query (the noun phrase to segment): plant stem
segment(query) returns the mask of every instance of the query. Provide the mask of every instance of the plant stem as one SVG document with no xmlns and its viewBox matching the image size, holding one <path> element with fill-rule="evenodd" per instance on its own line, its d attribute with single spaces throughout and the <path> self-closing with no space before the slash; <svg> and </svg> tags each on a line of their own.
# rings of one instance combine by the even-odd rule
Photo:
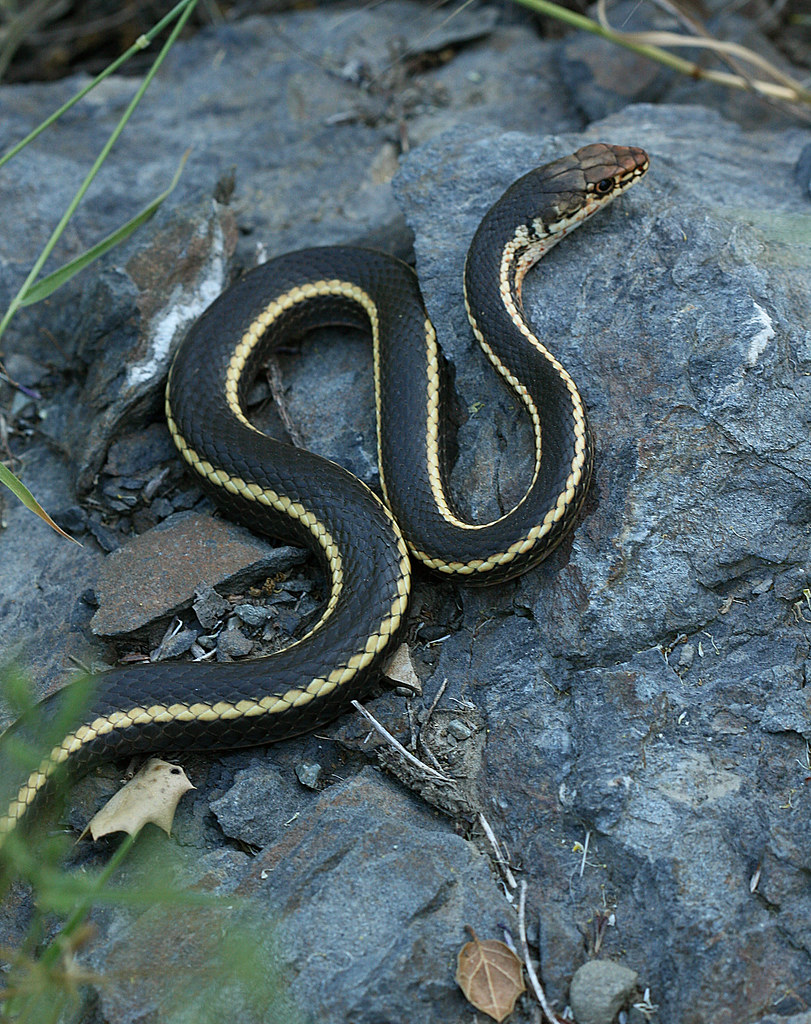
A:
<svg viewBox="0 0 811 1024">
<path fill-rule="evenodd" d="M 632 33 L 617 32 L 583 15 L 560 6 L 550 0 L 514 0 L 518 3 L 538 13 L 552 17 L 575 28 L 589 32 L 659 63 L 689 77 L 706 80 L 725 86 L 754 91 L 758 94 L 794 103 L 811 103 L 811 94 L 793 82 L 791 87 L 764 81 L 754 82 L 736 74 L 704 68 L 661 47 L 638 41 Z M 688 46 L 708 45 L 701 37 L 693 38 L 685 34 L 679 41 L 679 45 Z"/>
<path fill-rule="evenodd" d="M 181 0 L 178 4 L 147 32 L 140 36 L 122 55 L 117 58 L 103 71 L 46 119 L 24 138 L 0 157 L 0 168 L 76 104 L 94 88 L 112 74 L 134 54 L 147 48 L 156 36 L 160 34 L 167 25 L 171 23 L 182 10 L 190 4 L 194 6 L 195 0 Z"/>
<path fill-rule="evenodd" d="M 175 10 L 185 6 L 164 45 L 127 108 L 105 144 L 91 168 L 35 262 L 24 283 L 12 300 L 0 323 L 0 337 L 21 305 L 28 289 L 36 279 L 78 206 L 121 133 L 196 5 L 197 0 L 184 0 Z"/>
</svg>

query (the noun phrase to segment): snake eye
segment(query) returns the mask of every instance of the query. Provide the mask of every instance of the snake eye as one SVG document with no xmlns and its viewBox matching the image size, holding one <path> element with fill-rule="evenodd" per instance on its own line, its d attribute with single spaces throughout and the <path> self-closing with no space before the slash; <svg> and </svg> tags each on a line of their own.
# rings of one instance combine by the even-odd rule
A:
<svg viewBox="0 0 811 1024">
<path fill-rule="evenodd" d="M 601 179 L 595 186 L 595 189 L 598 194 L 604 195 L 610 192 L 613 188 L 613 180 L 609 178 Z"/>
</svg>

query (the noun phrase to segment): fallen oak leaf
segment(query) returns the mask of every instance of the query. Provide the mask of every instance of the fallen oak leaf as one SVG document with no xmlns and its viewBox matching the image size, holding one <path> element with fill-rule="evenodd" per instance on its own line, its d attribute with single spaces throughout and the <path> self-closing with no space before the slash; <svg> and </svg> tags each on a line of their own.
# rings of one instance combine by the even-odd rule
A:
<svg viewBox="0 0 811 1024">
<path fill-rule="evenodd" d="M 89 830 L 94 840 L 111 833 L 121 831 L 134 835 L 148 822 L 153 822 L 169 834 L 178 802 L 185 793 L 194 788 L 182 768 L 157 758 L 150 758 L 137 774 L 112 797 L 90 821 L 83 835 Z"/>
<path fill-rule="evenodd" d="M 479 1010 L 498 1022 L 503 1021 L 513 1010 L 517 999 L 526 989 L 523 978 L 522 962 L 507 945 L 497 940 L 480 940 L 473 929 L 467 926 L 473 940 L 464 945 L 458 955 L 458 962 L 455 980 L 468 1001 Z"/>
</svg>

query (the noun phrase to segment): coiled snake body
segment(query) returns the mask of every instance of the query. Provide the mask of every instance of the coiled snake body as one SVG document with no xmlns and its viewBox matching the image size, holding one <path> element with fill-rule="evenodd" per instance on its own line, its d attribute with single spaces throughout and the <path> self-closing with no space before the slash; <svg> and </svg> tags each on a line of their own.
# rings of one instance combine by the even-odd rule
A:
<svg viewBox="0 0 811 1024">
<path fill-rule="evenodd" d="M 165 393 L 169 430 L 184 459 L 228 514 L 260 531 L 302 543 L 316 552 L 326 569 L 330 595 L 317 625 L 291 647 L 258 662 L 201 665 L 192 663 L 123 667 L 101 676 L 90 706 L 28 776 L 12 785 L 0 824 L 0 842 L 13 831 L 61 764 L 77 772 L 101 760 L 148 751 L 229 748 L 266 743 L 309 730 L 330 719 L 368 689 L 405 620 L 411 581 L 410 556 L 433 570 L 474 583 L 497 582 L 520 573 L 546 556 L 571 526 L 585 496 L 591 469 L 591 445 L 584 404 L 569 374 L 533 332 L 522 313 L 521 286 L 527 271 L 551 246 L 647 172 L 648 158 L 641 149 L 593 144 L 517 180 L 485 216 L 470 247 L 465 270 L 465 301 L 473 332 L 492 364 L 520 399 L 532 423 L 535 442 L 534 470 L 528 491 L 514 509 L 491 524 L 471 525 L 461 519 L 447 490 L 443 463 L 443 414 L 439 349 L 412 270 L 393 258 L 371 250 L 337 247 L 305 250 L 275 259 L 247 274 L 212 304 L 190 331 L 175 357 Z M 277 342 L 327 322 L 364 327 L 372 333 L 380 477 L 385 503 L 346 470 L 317 456 L 265 437 L 248 422 L 242 404 L 254 371 Z M 53 720 L 70 686 L 42 702 L 35 710 Z M 5 734 L 25 729 L 25 716 Z"/>
</svg>

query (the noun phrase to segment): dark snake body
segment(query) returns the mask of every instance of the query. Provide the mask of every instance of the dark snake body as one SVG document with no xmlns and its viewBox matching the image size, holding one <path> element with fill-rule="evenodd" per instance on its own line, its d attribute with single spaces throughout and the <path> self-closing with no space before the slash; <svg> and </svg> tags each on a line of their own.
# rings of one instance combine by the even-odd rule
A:
<svg viewBox="0 0 811 1024">
<path fill-rule="evenodd" d="M 166 390 L 168 426 L 182 455 L 226 513 L 258 531 L 306 545 L 318 555 L 329 581 L 328 603 L 317 625 L 293 646 L 260 661 L 223 664 L 165 663 L 118 668 L 99 678 L 89 707 L 70 721 L 38 768 L 9 786 L 7 812 L 0 819 L 0 844 L 15 828 L 60 764 L 75 772 L 102 760 L 145 752 L 232 748 L 266 743 L 313 729 L 337 715 L 372 685 L 404 624 L 410 589 L 410 559 L 416 557 L 432 570 L 473 583 L 497 582 L 519 574 L 546 556 L 571 527 L 587 490 L 591 469 L 591 443 L 583 401 L 566 370 L 533 334 L 521 310 L 521 286 L 527 270 L 566 233 L 645 174 L 649 162 L 643 150 L 597 144 L 531 172 L 513 185 L 485 216 L 470 247 L 465 272 L 465 298 L 473 331 L 491 362 L 520 399 L 534 427 L 536 464 L 527 494 L 513 510 L 489 525 L 463 523 L 450 498 L 444 475 L 440 353 L 411 268 L 379 252 L 345 247 L 304 250 L 280 257 L 248 273 L 213 303 L 192 328 L 175 357 Z M 252 376 L 274 345 L 324 323 L 372 328 L 380 472 L 385 504 L 354 476 L 332 462 L 267 437 L 252 427 L 241 410 Z M 35 708 L 48 720 L 64 705 L 70 686 Z M 0 770 L 7 781 L 6 739 L 27 726 L 23 719 L 0 742 Z"/>
</svg>

